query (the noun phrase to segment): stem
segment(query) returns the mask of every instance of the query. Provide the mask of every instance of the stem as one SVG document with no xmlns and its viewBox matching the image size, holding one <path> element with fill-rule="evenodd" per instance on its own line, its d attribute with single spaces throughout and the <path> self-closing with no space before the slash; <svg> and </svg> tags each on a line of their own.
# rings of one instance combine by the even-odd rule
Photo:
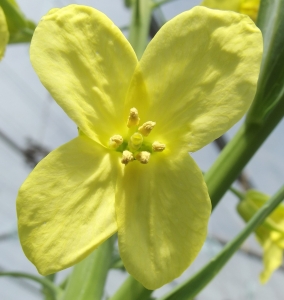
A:
<svg viewBox="0 0 284 300">
<path fill-rule="evenodd" d="M 132 18 L 130 28 L 129 41 L 137 55 L 138 59 L 140 59 L 148 43 L 148 36 L 152 11 L 151 6 L 152 2 L 149 0 L 137 0 L 133 3 L 132 10 Z"/>
<path fill-rule="evenodd" d="M 104 292 L 104 286 L 108 271 L 112 261 L 113 246 L 114 242 L 114 237 L 111 237 L 100 246 L 86 258 L 75 266 L 72 273 L 68 279 L 67 287 L 65 292 L 61 300 L 101 300 Z"/>
<path fill-rule="evenodd" d="M 173 0 L 159 0 L 161 1 L 154 2 L 152 5 L 152 7 L 153 9 L 169 2 L 175 1 Z"/>
<path fill-rule="evenodd" d="M 265 219 L 282 201 L 284 198 L 284 184 L 277 193 L 265 204 L 264 204 L 250 220 L 247 224 L 245 228 L 230 242 L 226 245 L 220 253 L 214 258 L 193 277 L 187 281 L 177 287 L 172 291 L 163 297 L 158 300 L 187 300 L 191 299 L 197 295 L 216 275 L 239 248 L 245 240 Z"/>
<path fill-rule="evenodd" d="M 150 295 L 154 291 L 148 290 L 138 282 L 130 275 L 129 276 L 124 282 L 117 292 L 116 292 L 114 296 L 109 299 L 110 300 L 146 300 L 150 299 Z"/>
<path fill-rule="evenodd" d="M 13 25 L 17 27 L 18 30 L 22 30 L 21 29 L 26 27 L 27 23 L 25 18 L 24 16 L 19 9 L 16 8 L 10 1 L 6 0 L 0 0 L 0 5 L 2 8 L 5 14 L 6 15 L 13 21 Z"/>
<path fill-rule="evenodd" d="M 57 300 L 62 291 L 61 289 L 54 284 L 49 280 L 43 277 L 44 278 L 39 277 L 24 273 L 16 272 L 0 272 L 0 276 L 9 276 L 19 278 L 23 278 L 31 280 L 41 284 L 42 286 L 48 290 L 52 299 Z"/>
<path fill-rule="evenodd" d="M 245 195 L 238 190 L 236 189 L 232 186 L 229 188 L 230 190 L 235 196 L 239 198 L 239 200 L 240 200 L 244 199 Z"/>
<path fill-rule="evenodd" d="M 269 135 L 274 129 L 283 117 L 284 105 L 284 101 L 280 101 L 275 107 L 268 117 L 264 121 L 262 124 L 258 124 L 244 123 L 231 141 L 226 146 L 210 169 L 205 175 L 205 179 L 209 192 L 212 203 L 212 208 L 214 209 L 221 199 L 224 194 L 228 190 L 245 166 L 257 151 Z"/>
</svg>

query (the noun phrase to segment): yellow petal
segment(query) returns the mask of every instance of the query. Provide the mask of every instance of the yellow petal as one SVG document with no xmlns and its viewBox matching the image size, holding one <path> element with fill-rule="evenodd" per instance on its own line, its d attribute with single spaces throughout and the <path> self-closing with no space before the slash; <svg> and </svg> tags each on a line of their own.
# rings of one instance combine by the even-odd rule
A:
<svg viewBox="0 0 284 300">
<path fill-rule="evenodd" d="M 70 5 L 61 9 L 53 9 L 42 19 L 37 28 L 31 43 L 31 61 L 41 81 L 58 103 L 85 134 L 91 138 L 106 146 L 110 137 L 123 131 L 126 126 L 122 119 L 123 108 L 126 94 L 137 60 L 135 53 L 121 31 L 102 13 L 90 7 L 74 5 Z"/>
<path fill-rule="evenodd" d="M 241 0 L 205 0 L 199 5 L 205 6 L 209 8 L 215 9 L 226 10 L 232 10 L 230 11 L 240 12 Z"/>
<path fill-rule="evenodd" d="M 178 276 L 188 267 L 198 254 L 205 240 L 207 231 L 207 225 L 211 210 L 211 205 L 206 186 L 201 172 L 192 159 L 187 153 L 175 158 L 160 153 L 152 155 L 148 164 L 144 165 L 136 161 L 129 163 L 125 168 L 124 175 L 118 185 L 116 200 L 116 210 L 118 226 L 119 244 L 120 255 L 128 272 L 148 289 L 155 289 L 169 282 Z"/>
<path fill-rule="evenodd" d="M 79 136 L 68 143 L 53 151 L 37 165 L 20 189 L 17 201 L 18 227 L 20 240 L 24 251 L 29 260 L 34 263 L 40 273 L 45 275 L 59 271 L 76 263 L 84 258 L 106 239 L 116 232 L 117 228 L 115 217 L 114 198 L 116 181 L 120 166 L 118 162 L 119 158 L 115 153 L 109 154 L 106 149 L 86 137 Z"/>
<path fill-rule="evenodd" d="M 164 25 L 147 47 L 137 69 L 132 88 L 126 104 L 126 113 L 132 107 L 137 107 L 142 123 L 150 120 L 156 122 L 155 128 L 151 134 L 152 138 L 172 147 L 183 144 L 189 146 L 188 151 L 195 151 L 217 138 L 225 132 L 243 116 L 254 98 L 261 60 L 262 48 L 262 34 L 249 17 L 232 12 L 226 11 L 213 10 L 200 6 L 179 15 Z"/>
<path fill-rule="evenodd" d="M 9 37 L 9 33 L 8 30 L 5 16 L 3 11 L 1 7 L 0 8 L 0 61 L 4 55 L 5 51 L 6 45 L 8 42 Z"/>
<path fill-rule="evenodd" d="M 263 257 L 264 269 L 260 275 L 260 280 L 262 284 L 266 283 L 269 279 L 274 271 L 282 264 L 283 256 L 283 250 L 270 240 L 267 240 L 266 244 L 264 246 L 264 255 Z"/>
</svg>

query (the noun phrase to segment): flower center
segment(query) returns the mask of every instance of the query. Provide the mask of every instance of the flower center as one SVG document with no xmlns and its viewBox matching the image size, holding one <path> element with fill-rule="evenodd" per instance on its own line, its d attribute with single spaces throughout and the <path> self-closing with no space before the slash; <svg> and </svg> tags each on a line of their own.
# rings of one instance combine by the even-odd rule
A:
<svg viewBox="0 0 284 300">
<path fill-rule="evenodd" d="M 157 141 L 151 141 L 148 137 L 154 128 L 156 123 L 152 121 L 148 121 L 144 123 L 139 127 L 140 120 L 137 108 L 131 108 L 128 119 L 126 124 L 129 129 L 128 136 L 123 138 L 121 135 L 115 135 L 110 138 L 109 143 L 109 148 L 122 153 L 121 163 L 127 165 L 128 163 L 136 160 L 143 164 L 147 164 L 149 162 L 150 156 L 156 152 L 161 152 L 167 147 L 163 144 Z M 147 137 L 147 139 L 144 138 Z"/>
</svg>

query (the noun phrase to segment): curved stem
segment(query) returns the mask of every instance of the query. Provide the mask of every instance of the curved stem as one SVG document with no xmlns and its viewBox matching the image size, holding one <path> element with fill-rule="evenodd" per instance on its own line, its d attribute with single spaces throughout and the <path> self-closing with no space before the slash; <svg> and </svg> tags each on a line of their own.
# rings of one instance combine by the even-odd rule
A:
<svg viewBox="0 0 284 300">
<path fill-rule="evenodd" d="M 31 280 L 41 284 L 41 285 L 49 291 L 54 300 L 57 300 L 60 295 L 62 291 L 62 290 L 50 281 L 50 280 L 32 275 L 26 273 L 16 272 L 0 272 L 0 276 L 9 276 L 18 278 L 22 278 Z"/>
</svg>

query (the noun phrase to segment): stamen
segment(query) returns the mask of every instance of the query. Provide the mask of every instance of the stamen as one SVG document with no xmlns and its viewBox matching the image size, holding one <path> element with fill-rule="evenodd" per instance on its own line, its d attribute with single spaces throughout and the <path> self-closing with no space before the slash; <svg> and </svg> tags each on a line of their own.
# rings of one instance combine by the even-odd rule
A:
<svg viewBox="0 0 284 300">
<path fill-rule="evenodd" d="M 133 134 L 130 138 L 128 145 L 131 150 L 137 151 L 141 146 L 143 142 L 143 137 L 139 132 L 138 134 L 137 132 Z"/>
<path fill-rule="evenodd" d="M 123 142 L 123 140 L 122 136 L 118 135 L 115 135 L 111 137 L 109 141 L 109 148 L 114 149 L 118 148 Z"/>
<path fill-rule="evenodd" d="M 134 158 L 132 152 L 131 152 L 127 150 L 125 150 L 124 152 L 123 150 L 122 156 L 121 163 L 126 165 L 130 162 L 134 160 Z"/>
<path fill-rule="evenodd" d="M 130 111 L 127 123 L 127 127 L 129 127 L 130 129 L 130 127 L 139 125 L 140 119 L 138 115 L 138 110 L 135 108 L 131 108 Z"/>
<path fill-rule="evenodd" d="M 135 157 L 139 162 L 140 160 L 140 163 L 145 164 L 147 164 L 150 158 L 150 154 L 151 155 L 149 152 L 145 151 L 140 151 L 142 152 L 138 152 Z"/>
<path fill-rule="evenodd" d="M 154 152 L 162 152 L 166 147 L 166 145 L 158 142 L 159 141 L 155 141 L 154 143 L 153 141 L 152 148 Z"/>
<path fill-rule="evenodd" d="M 141 126 L 138 128 L 138 130 L 143 136 L 148 136 L 156 124 L 155 122 L 149 121 L 147 122 L 146 122 Z"/>
</svg>

